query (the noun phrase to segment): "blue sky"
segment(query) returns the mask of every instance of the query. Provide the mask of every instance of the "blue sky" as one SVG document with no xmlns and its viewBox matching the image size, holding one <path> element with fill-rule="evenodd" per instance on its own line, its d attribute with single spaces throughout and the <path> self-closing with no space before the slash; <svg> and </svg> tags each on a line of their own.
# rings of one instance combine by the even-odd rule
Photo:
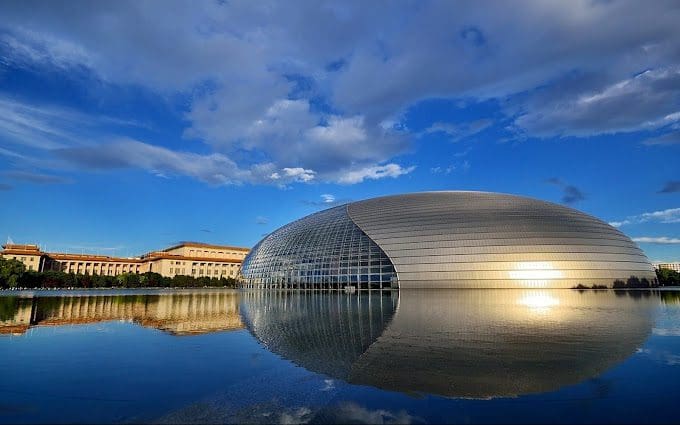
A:
<svg viewBox="0 0 680 425">
<path fill-rule="evenodd" d="M 351 2 L 111 2 L 5 1 L 0 4 L 0 214 L 0 237 L 28 243 L 41 243 L 45 249 L 134 256 L 184 239 L 252 247 L 263 235 L 292 220 L 338 203 L 395 193 L 430 190 L 481 190 L 519 194 L 568 205 L 608 221 L 636 240 L 652 260 L 680 260 L 680 25 L 678 2 L 599 1 L 436 2 L 379 3 Z"/>
</svg>

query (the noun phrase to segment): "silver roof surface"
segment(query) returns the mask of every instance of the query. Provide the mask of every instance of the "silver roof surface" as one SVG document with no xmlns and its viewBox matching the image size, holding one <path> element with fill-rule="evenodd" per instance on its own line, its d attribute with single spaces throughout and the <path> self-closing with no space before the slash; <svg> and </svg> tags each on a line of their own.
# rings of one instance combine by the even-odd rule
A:
<svg viewBox="0 0 680 425">
<path fill-rule="evenodd" d="M 465 287 L 572 287 L 578 284 L 604 284 L 609 286 L 617 279 L 625 280 L 631 276 L 650 279 L 655 277 L 652 265 L 635 243 L 617 229 L 596 218 L 568 207 L 520 196 L 482 192 L 449 191 L 445 192 L 425 192 L 375 198 L 348 204 L 349 217 L 387 254 L 396 269 L 400 287 L 458 288 Z"/>
</svg>

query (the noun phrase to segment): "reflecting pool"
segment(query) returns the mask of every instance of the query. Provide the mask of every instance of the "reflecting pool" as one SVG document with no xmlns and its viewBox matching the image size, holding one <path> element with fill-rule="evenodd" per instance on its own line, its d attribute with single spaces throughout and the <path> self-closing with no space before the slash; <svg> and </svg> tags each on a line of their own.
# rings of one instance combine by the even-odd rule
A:
<svg viewBox="0 0 680 425">
<path fill-rule="evenodd" d="M 680 417 L 674 402 L 680 387 L 680 291 L 472 290 L 409 290 L 347 294 L 339 292 L 203 290 L 57 291 L 0 292 L 0 423 L 62 422 L 249 423 L 312 423 L 571 422 L 677 422 Z"/>
</svg>

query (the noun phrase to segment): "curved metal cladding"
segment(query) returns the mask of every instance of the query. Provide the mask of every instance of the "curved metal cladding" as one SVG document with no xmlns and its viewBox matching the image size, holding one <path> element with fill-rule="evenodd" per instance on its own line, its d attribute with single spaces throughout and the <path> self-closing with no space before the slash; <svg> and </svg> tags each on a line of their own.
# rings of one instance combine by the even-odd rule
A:
<svg viewBox="0 0 680 425">
<path fill-rule="evenodd" d="M 313 214 L 284 226 L 270 234 L 257 244 L 244 260 L 241 270 L 240 279 L 244 287 L 287 288 L 319 289 L 332 288 L 340 289 L 346 286 L 381 288 L 390 287 L 396 275 L 394 267 L 387 256 L 347 215 L 347 206 L 343 205 Z"/>
<path fill-rule="evenodd" d="M 399 285 L 403 288 L 480 288 L 573 287 L 579 283 L 587 285 L 600 284 L 611 286 L 616 279 L 625 280 L 633 276 L 653 281 L 656 277 L 653 268 L 644 254 L 627 236 L 611 226 L 593 217 L 570 208 L 542 201 L 512 195 L 478 192 L 425 192 L 376 198 L 348 204 L 348 212 L 352 220 L 387 254 L 396 269 Z"/>
</svg>

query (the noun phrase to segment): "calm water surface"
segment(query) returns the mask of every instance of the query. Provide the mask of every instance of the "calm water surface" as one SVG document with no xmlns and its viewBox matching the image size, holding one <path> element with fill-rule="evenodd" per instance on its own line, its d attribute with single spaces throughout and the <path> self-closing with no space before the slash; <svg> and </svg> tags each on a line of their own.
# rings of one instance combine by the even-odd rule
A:
<svg viewBox="0 0 680 425">
<path fill-rule="evenodd" d="M 124 422 L 304 423 L 579 422 L 615 422 L 644 423 L 680 421 L 680 413 L 675 402 L 680 391 L 680 291 L 466 290 L 403 291 L 399 293 L 343 294 L 215 290 L 179 291 L 138 291 L 0 292 L 0 422 Z"/>
</svg>

